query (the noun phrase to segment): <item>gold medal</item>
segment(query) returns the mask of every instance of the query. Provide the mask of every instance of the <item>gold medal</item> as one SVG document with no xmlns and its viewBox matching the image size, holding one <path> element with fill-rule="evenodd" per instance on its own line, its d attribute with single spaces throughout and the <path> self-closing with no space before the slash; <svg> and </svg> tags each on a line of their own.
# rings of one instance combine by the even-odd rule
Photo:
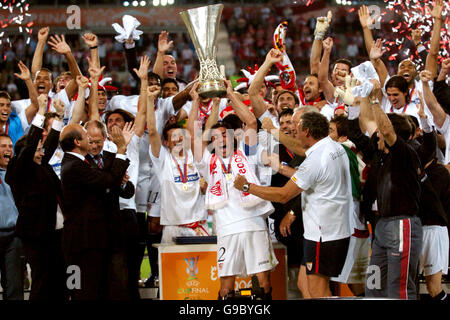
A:
<svg viewBox="0 0 450 320">
<path fill-rule="evenodd" d="M 182 188 L 183 190 L 184 191 L 188 191 L 188 187 L 187 184 L 183 184 Z"/>
<path fill-rule="evenodd" d="M 230 181 L 231 179 L 232 181 L 232 174 L 226 174 L 226 180 Z"/>
</svg>

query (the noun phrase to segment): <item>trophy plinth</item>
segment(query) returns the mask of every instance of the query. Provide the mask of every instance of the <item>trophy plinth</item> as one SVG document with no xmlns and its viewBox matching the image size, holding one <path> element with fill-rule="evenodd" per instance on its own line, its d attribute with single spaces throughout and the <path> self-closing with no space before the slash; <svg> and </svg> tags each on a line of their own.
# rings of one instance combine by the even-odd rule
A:
<svg viewBox="0 0 450 320">
<path fill-rule="evenodd" d="M 180 13 L 181 16 L 188 30 L 191 39 L 194 45 L 200 64 L 199 83 L 198 94 L 202 97 L 206 98 L 223 97 L 226 95 L 226 88 L 224 83 L 224 79 L 219 70 L 216 60 L 216 56 L 217 46 L 216 48 L 217 35 L 219 28 L 221 15 L 223 8 L 223 4 L 216 4 L 187 10 Z"/>
</svg>

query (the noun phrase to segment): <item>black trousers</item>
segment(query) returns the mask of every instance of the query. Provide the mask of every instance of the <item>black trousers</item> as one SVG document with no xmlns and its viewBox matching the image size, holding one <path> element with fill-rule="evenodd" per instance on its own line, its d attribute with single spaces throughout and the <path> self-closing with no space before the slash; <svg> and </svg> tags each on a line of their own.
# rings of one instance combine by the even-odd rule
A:
<svg viewBox="0 0 450 320">
<path fill-rule="evenodd" d="M 68 290 L 66 284 L 66 267 L 61 248 L 61 240 L 62 230 L 57 230 L 45 240 L 30 240 L 22 239 L 23 246 L 27 261 L 29 262 L 31 269 L 31 276 L 32 280 L 31 287 L 30 300 L 54 300 L 63 301 L 68 299 Z"/>
<path fill-rule="evenodd" d="M 80 300 L 84 301 L 89 300 L 107 300 L 108 296 L 107 294 L 108 290 L 107 279 L 108 279 L 107 268 L 107 250 L 103 249 L 86 249 L 80 252 L 70 254 L 70 258 L 68 258 L 68 264 L 77 266 L 81 272 L 80 276 L 81 276 L 80 282 L 81 286 L 70 291 L 72 300 Z"/>
<path fill-rule="evenodd" d="M 122 227 L 121 230 L 123 234 L 124 243 L 120 246 L 124 251 L 123 257 L 120 253 L 116 254 L 117 263 L 122 263 L 123 258 L 128 272 L 128 292 L 130 300 L 136 300 L 140 299 L 139 288 L 139 278 L 141 261 L 139 251 L 139 229 L 136 211 L 131 209 L 125 209 L 120 211 L 120 219 Z"/>
</svg>

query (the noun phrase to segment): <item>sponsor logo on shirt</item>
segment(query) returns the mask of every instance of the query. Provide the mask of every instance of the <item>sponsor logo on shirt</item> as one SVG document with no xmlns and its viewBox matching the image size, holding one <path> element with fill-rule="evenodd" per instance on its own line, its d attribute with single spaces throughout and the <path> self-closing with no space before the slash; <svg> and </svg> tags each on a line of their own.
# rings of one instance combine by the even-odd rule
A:
<svg viewBox="0 0 450 320">
<path fill-rule="evenodd" d="M 188 175 L 187 180 L 187 182 L 192 182 L 196 181 L 200 179 L 198 174 L 196 173 L 194 174 Z M 182 182 L 181 176 L 178 176 L 174 178 L 174 182 L 179 183 L 177 182 Z"/>
</svg>

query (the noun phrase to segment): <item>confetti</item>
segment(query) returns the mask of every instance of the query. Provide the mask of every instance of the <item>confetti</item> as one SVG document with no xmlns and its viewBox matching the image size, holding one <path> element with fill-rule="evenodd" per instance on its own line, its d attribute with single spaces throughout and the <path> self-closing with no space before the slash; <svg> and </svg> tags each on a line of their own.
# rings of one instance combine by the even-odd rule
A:
<svg viewBox="0 0 450 320">
<path fill-rule="evenodd" d="M 4 19 L 0 21 L 0 26 L 1 30 L 6 29 L 6 33 L 4 30 L 0 34 L 0 44 L 4 42 L 9 43 L 11 46 L 11 41 L 8 34 L 8 27 L 13 27 L 17 26 L 19 33 L 24 34 L 24 41 L 26 38 L 26 43 L 29 44 L 31 40 L 30 36 L 32 33 L 32 27 L 34 23 L 32 20 L 31 14 L 26 12 L 29 10 L 29 3 L 27 3 L 27 0 L 2 0 L 3 4 L 0 6 L 4 10 L 9 10 L 4 15 Z"/>
<path fill-rule="evenodd" d="M 411 60 L 420 66 L 423 66 L 424 61 L 421 61 L 417 50 L 408 48 L 410 42 L 403 43 L 405 38 L 411 40 L 411 31 L 416 28 L 421 30 L 423 39 L 429 39 L 423 41 L 423 44 L 429 52 L 430 45 L 431 33 L 433 29 L 433 20 L 431 13 L 434 4 L 434 0 L 383 0 L 386 4 L 386 10 L 391 12 L 388 19 L 382 17 L 382 22 L 392 25 L 392 31 L 395 41 L 385 41 L 386 49 L 391 55 L 388 60 L 396 60 L 398 51 L 403 48 L 403 55 L 411 58 Z M 441 33 L 441 39 L 439 55 L 439 60 L 449 57 L 448 44 L 450 41 L 450 19 L 448 15 L 450 12 L 450 1 L 444 1 L 443 17 Z M 382 12 L 382 16 L 386 15 L 386 12 Z"/>
</svg>

